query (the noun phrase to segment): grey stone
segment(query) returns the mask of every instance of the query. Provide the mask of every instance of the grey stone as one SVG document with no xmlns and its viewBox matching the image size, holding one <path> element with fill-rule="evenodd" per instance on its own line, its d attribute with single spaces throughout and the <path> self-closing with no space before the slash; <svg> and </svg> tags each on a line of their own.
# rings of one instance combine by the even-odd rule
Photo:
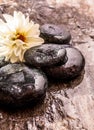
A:
<svg viewBox="0 0 94 130">
<path fill-rule="evenodd" d="M 26 61 L 26 63 L 30 64 L 37 67 L 45 67 L 43 66 L 48 67 L 53 66 L 57 64 L 62 62 L 63 64 L 64 62 L 64 60 L 66 55 L 66 51 L 61 45 L 51 44 L 45 44 L 32 48 L 28 49 L 25 54 L 24 56 Z"/>
<path fill-rule="evenodd" d="M 73 47 L 68 47 L 66 46 L 67 57 L 67 61 L 66 63 L 59 66 L 49 67 L 51 68 L 43 68 L 43 70 L 48 76 L 49 77 L 53 79 L 53 78 L 55 79 L 70 80 L 81 74 L 82 70 L 84 69 L 85 61 L 85 60 L 81 52 L 77 49 Z"/>
<path fill-rule="evenodd" d="M 9 64 L 0 68 L 0 104 L 10 105 L 11 106 L 17 107 L 28 104 L 28 103 L 32 104 L 32 102 L 34 102 L 39 99 L 43 97 L 45 94 L 47 87 L 47 80 L 45 74 L 39 70 L 32 68 L 30 68 L 23 64 L 16 63 L 14 64 Z"/>
<path fill-rule="evenodd" d="M 62 44 L 68 44 L 69 43 L 71 39 L 71 35 L 64 26 L 51 24 L 45 24 L 40 27 L 41 35 L 40 36 L 44 38 L 45 42 L 53 43 Z"/>
</svg>

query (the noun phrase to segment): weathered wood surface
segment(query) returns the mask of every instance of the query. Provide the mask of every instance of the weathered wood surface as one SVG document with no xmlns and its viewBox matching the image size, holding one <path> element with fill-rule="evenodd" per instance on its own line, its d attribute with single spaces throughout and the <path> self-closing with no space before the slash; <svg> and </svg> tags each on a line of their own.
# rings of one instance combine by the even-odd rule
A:
<svg viewBox="0 0 94 130">
<path fill-rule="evenodd" d="M 94 34 L 94 19 L 92 16 L 88 16 L 88 12 L 79 13 L 77 9 L 75 7 L 63 6 L 59 8 L 59 9 L 53 6 L 49 6 L 45 0 L 34 1 L 30 0 L 20 0 L 22 1 L 18 1 L 11 3 L 4 4 L 0 6 L 0 15 L 2 18 L 2 13 L 8 12 L 11 13 L 15 10 L 19 10 L 23 11 L 26 15 L 30 14 L 30 18 L 34 18 L 33 19 L 41 24 L 49 22 L 50 23 L 61 24 L 65 24 L 71 32 L 73 40 L 72 41 L 73 45 L 77 47 L 82 52 L 85 57 L 86 62 L 85 69 L 81 76 L 80 76 L 76 79 L 75 80 L 68 83 L 50 83 L 47 91 L 46 96 L 43 102 L 32 108 L 28 108 L 23 110 L 18 110 L 14 112 L 9 111 L 2 108 L 0 108 L 0 130 L 94 130 L 94 40 L 93 42 Z"/>
</svg>

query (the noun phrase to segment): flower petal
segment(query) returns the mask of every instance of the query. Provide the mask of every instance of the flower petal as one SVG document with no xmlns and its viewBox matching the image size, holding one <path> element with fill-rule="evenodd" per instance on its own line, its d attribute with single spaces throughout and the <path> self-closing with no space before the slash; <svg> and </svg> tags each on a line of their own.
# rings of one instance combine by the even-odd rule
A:
<svg viewBox="0 0 94 130">
<path fill-rule="evenodd" d="M 28 42 L 26 43 L 32 47 L 35 46 L 40 45 L 45 42 L 44 41 L 42 38 L 38 37 L 27 37 L 26 41 Z"/>
<path fill-rule="evenodd" d="M 37 46 L 43 43 L 44 41 L 43 39 L 39 37 L 40 33 L 39 26 L 38 24 L 34 24 L 34 22 L 33 21 L 29 21 L 29 17 L 25 17 L 25 16 L 22 12 L 18 12 L 14 11 L 14 16 L 13 16 L 6 14 L 3 15 L 6 21 L 5 23 L 4 21 L 0 19 L 0 56 L 3 55 L 5 56 L 5 60 L 11 60 L 9 61 L 13 63 L 18 62 L 24 62 L 24 54 L 26 50 L 32 47 Z"/>
<path fill-rule="evenodd" d="M 3 16 L 5 19 L 7 23 L 12 23 L 13 19 L 13 16 L 7 14 L 3 14 Z"/>
<path fill-rule="evenodd" d="M 40 33 L 39 26 L 40 25 L 36 24 L 34 25 L 29 29 L 27 33 L 27 37 L 34 36 L 39 36 Z"/>
<path fill-rule="evenodd" d="M 5 56 L 8 52 L 9 51 L 8 48 L 7 49 L 4 45 L 3 47 L 0 47 L 0 56 Z"/>
</svg>

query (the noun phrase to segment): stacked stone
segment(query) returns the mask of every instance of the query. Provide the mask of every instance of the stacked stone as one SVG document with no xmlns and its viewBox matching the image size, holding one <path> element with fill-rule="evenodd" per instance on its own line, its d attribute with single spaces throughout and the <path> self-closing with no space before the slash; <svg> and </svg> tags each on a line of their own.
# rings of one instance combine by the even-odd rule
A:
<svg viewBox="0 0 94 130">
<path fill-rule="evenodd" d="M 48 78 L 57 80 L 61 79 L 62 80 L 70 80 L 81 74 L 82 71 L 84 67 L 85 61 L 83 56 L 81 52 L 77 49 L 73 47 L 70 43 L 71 38 L 71 34 L 65 29 L 65 27 L 58 25 L 48 24 L 44 24 L 46 25 L 41 26 L 40 30 L 41 32 L 41 37 L 44 38 L 46 44 L 32 48 L 26 51 L 25 55 L 25 59 L 28 64 L 32 66 L 38 67 L 42 69 L 48 77 Z"/>
<path fill-rule="evenodd" d="M 71 34 L 63 27 L 59 25 L 48 24 L 44 24 L 46 25 L 41 26 L 40 30 L 41 32 L 41 37 L 44 38 L 45 42 L 43 45 L 38 46 L 28 49 L 25 53 L 24 57 L 26 62 L 24 63 L 18 63 L 12 64 L 8 62 L 4 62 L 4 58 L 0 58 L 0 104 L 7 105 L 13 107 L 18 107 L 29 104 L 32 104 L 40 99 L 45 96 L 48 85 L 47 77 L 48 79 L 59 80 L 68 81 L 76 77 L 81 74 L 82 70 L 84 69 L 85 61 L 83 56 L 81 52 L 70 44 L 71 36 Z"/>
</svg>

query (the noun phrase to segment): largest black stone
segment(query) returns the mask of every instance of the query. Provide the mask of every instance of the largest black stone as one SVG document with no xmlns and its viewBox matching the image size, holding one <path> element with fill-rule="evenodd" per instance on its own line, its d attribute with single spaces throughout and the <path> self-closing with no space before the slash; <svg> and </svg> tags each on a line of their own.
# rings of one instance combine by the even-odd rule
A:
<svg viewBox="0 0 94 130">
<path fill-rule="evenodd" d="M 29 68 L 23 64 L 9 64 L 5 66 L 0 68 L 0 104 L 6 105 L 10 105 L 10 107 L 19 107 L 27 104 L 31 104 L 35 102 L 43 97 L 44 97 L 46 91 L 47 85 L 47 80 L 44 74 L 40 70 L 34 69 Z"/>
</svg>

